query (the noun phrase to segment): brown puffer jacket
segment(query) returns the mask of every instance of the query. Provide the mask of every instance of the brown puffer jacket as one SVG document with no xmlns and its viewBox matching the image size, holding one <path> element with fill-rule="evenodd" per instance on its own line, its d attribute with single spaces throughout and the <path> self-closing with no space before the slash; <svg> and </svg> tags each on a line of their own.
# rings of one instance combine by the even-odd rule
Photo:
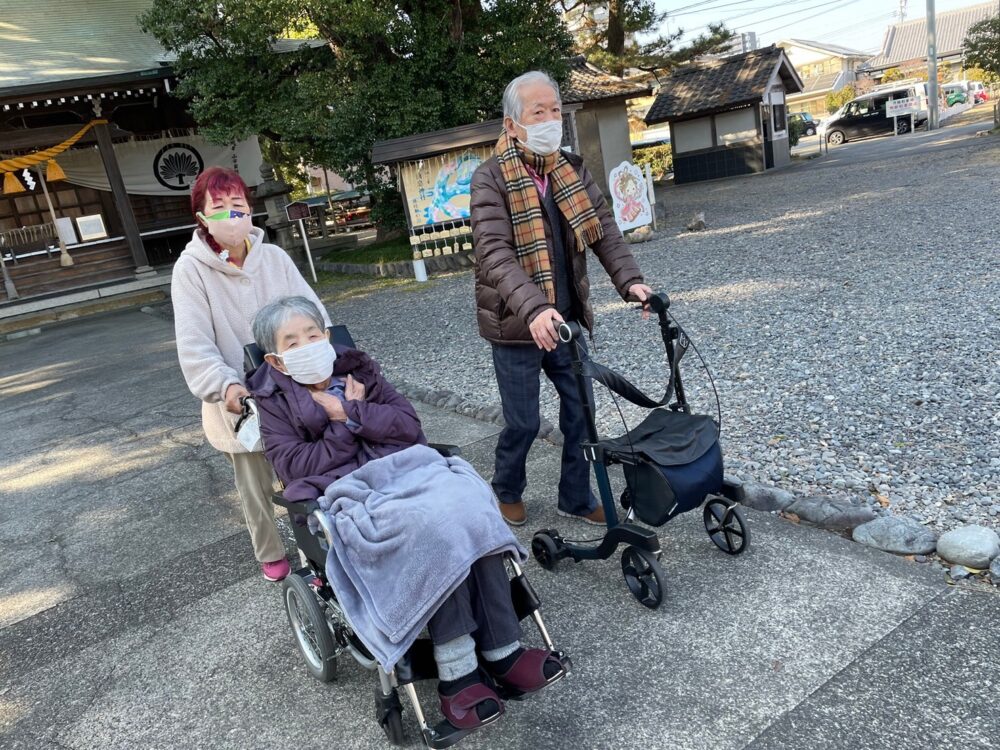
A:
<svg viewBox="0 0 1000 750">
<path fill-rule="evenodd" d="M 477 318 L 480 335 L 491 342 L 507 344 L 534 344 L 528 325 L 544 309 L 552 307 L 545 295 L 522 268 L 516 256 L 508 199 L 499 162 L 492 156 L 476 169 L 471 186 L 471 220 L 474 242 Z M 579 174 L 602 223 L 604 235 L 592 248 L 621 296 L 626 300 L 629 286 L 644 282 L 639 268 L 626 245 L 602 194 L 579 156 L 565 152 L 566 157 Z M 580 307 L 577 318 L 590 332 L 593 328 L 593 313 L 589 300 L 586 252 L 577 252 L 575 236 L 565 219 L 561 217 L 559 230 L 572 261 L 572 281 Z M 547 213 L 543 210 L 543 220 L 550 250 L 552 231 Z"/>
</svg>

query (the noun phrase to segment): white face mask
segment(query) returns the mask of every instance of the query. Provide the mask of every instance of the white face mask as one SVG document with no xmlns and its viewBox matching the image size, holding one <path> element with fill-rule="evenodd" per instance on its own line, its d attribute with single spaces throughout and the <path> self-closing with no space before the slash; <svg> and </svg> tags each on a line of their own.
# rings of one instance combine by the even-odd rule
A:
<svg viewBox="0 0 1000 750">
<path fill-rule="evenodd" d="M 249 235 L 252 228 L 252 221 L 249 214 L 243 214 L 238 211 L 224 211 L 208 217 L 199 212 L 198 216 L 204 221 L 210 235 L 223 246 L 234 247 L 241 245 Z M 220 219 L 224 213 L 226 216 Z M 230 216 L 235 213 L 238 216 Z"/>
<path fill-rule="evenodd" d="M 555 152 L 561 144 L 563 129 L 561 120 L 550 120 L 544 122 L 528 125 L 522 125 L 514 121 L 518 125 L 526 130 L 527 136 L 523 144 L 535 154 L 546 156 Z"/>
<path fill-rule="evenodd" d="M 322 339 L 275 356 L 281 359 L 289 376 L 298 383 L 305 385 L 313 385 L 321 382 L 331 377 L 333 366 L 337 355 L 328 339 Z"/>
</svg>

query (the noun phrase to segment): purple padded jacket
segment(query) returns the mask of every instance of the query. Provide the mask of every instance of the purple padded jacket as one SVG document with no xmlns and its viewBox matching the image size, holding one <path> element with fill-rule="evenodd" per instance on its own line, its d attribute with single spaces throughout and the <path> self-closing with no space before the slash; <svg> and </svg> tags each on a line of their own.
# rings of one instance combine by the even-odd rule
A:
<svg viewBox="0 0 1000 750">
<path fill-rule="evenodd" d="M 427 443 L 414 408 L 382 375 L 376 362 L 363 352 L 334 344 L 337 355 L 332 375 L 344 379 L 349 374 L 365 386 L 365 399 L 361 401 L 344 400 L 347 416 L 360 426 L 352 429 L 345 423 L 331 421 L 306 388 L 268 364 L 264 364 L 248 377 L 247 386 L 259 408 L 261 433 L 267 458 L 285 487 L 284 496 L 293 501 L 314 499 L 321 495 L 329 484 L 353 471 L 374 458 L 380 458 L 413 445 Z"/>
</svg>

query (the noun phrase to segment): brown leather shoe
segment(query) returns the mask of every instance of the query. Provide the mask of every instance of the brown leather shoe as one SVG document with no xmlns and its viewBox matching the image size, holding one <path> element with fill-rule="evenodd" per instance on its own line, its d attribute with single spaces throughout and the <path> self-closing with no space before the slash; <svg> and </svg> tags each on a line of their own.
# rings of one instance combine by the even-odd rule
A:
<svg viewBox="0 0 1000 750">
<path fill-rule="evenodd" d="M 606 525 L 606 519 L 603 507 L 602 505 L 598 505 L 595 510 L 590 513 L 582 515 L 573 514 L 560 510 L 557 511 L 560 516 L 582 520 L 588 524 L 597 525 Z"/>
<path fill-rule="evenodd" d="M 499 503 L 500 511 L 505 521 L 512 526 L 520 526 L 525 524 L 526 520 L 526 511 L 524 503 L 520 501 L 515 503 Z"/>
</svg>

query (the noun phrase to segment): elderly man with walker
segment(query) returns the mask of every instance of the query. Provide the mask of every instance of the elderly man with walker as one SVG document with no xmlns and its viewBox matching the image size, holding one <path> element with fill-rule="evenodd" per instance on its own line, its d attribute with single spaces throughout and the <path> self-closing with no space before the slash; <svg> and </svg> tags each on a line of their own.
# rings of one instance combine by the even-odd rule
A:
<svg viewBox="0 0 1000 750">
<path fill-rule="evenodd" d="M 499 437 L 492 482 L 504 519 L 513 526 L 525 524 L 526 457 L 540 428 L 539 402 L 540 374 L 543 370 L 558 392 L 560 400 L 559 426 L 564 438 L 558 496 L 558 513 L 603 526 L 606 516 L 590 488 L 589 467 L 581 448 L 586 426 L 567 345 L 560 345 L 555 327 L 562 321 L 576 321 L 593 332 L 593 312 L 590 305 L 585 250 L 590 246 L 624 300 L 645 303 L 651 292 L 625 243 L 602 194 L 579 156 L 559 150 L 563 132 L 559 85 L 544 72 L 531 71 L 509 82 L 503 97 L 504 128 L 492 156 L 476 169 L 471 186 L 471 219 L 474 238 L 477 318 L 480 335 L 489 341 L 506 424 Z"/>
</svg>

